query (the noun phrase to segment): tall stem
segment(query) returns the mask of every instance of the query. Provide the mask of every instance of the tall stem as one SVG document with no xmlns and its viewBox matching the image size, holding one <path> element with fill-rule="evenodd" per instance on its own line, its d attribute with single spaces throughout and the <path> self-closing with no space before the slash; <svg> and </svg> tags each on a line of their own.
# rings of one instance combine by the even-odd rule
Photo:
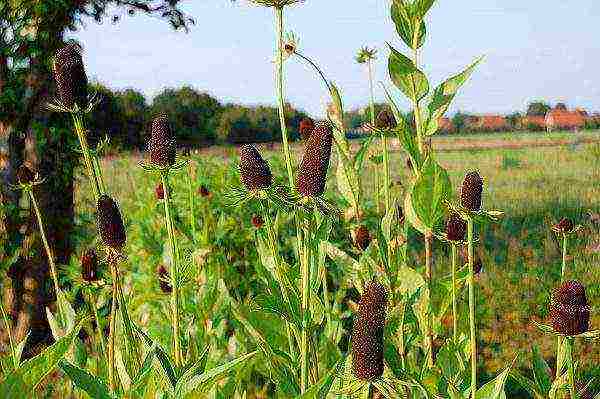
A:
<svg viewBox="0 0 600 399">
<path fill-rule="evenodd" d="M 95 298 L 90 292 L 88 296 L 88 301 L 89 305 L 92 309 L 92 313 L 96 324 L 96 328 L 98 335 L 98 337 L 102 354 L 104 354 L 106 350 L 106 345 L 104 340 L 104 336 L 102 331 L 100 323 L 100 319 L 97 308 L 97 304 Z"/>
<path fill-rule="evenodd" d="M 308 387 L 308 358 L 309 354 L 308 341 L 308 327 L 310 296 L 310 259 L 309 248 L 305 245 L 309 232 L 307 228 L 304 228 L 304 237 L 301 254 L 301 281 L 302 303 L 302 316 L 303 314 L 301 341 L 301 393 L 304 393 Z"/>
<path fill-rule="evenodd" d="M 192 241 L 195 242 L 196 238 L 196 222 L 194 210 L 195 210 L 194 199 L 194 192 L 192 182 L 192 166 L 191 161 L 189 165 L 190 170 L 187 178 L 188 182 L 189 198 L 189 202 L 190 222 L 192 234 Z"/>
<path fill-rule="evenodd" d="M 57 297 L 57 301 L 61 318 L 63 317 L 61 303 L 58 299 L 60 292 L 59 284 L 58 283 L 56 267 L 53 254 L 46 237 L 42 216 L 34 194 L 33 189 L 29 189 L 28 193 L 33 205 L 37 220 L 42 240 L 46 253 L 50 267 L 50 270 L 54 285 L 55 291 Z"/>
<path fill-rule="evenodd" d="M 369 86 L 370 92 L 370 110 L 371 124 L 375 126 L 375 111 L 374 90 L 373 79 L 372 66 L 372 62 L 370 58 L 367 63 L 368 69 Z"/>
<path fill-rule="evenodd" d="M 78 114 L 73 114 L 73 120 L 76 133 L 80 142 L 81 147 L 83 154 L 86 167 L 92 186 L 94 194 L 96 200 L 98 200 L 102 192 L 100 180 L 95 170 L 94 164 L 87 140 L 82 115 Z"/>
<path fill-rule="evenodd" d="M 468 279 L 469 289 L 470 331 L 471 361 L 471 391 L 472 399 L 475 399 L 477 387 L 477 348 L 476 337 L 475 314 L 475 303 L 474 270 L 473 231 L 473 220 L 470 216 L 467 220 L 468 242 L 468 255 L 469 275 Z"/>
<path fill-rule="evenodd" d="M 283 33 L 284 35 L 283 7 L 275 7 L 277 40 L 276 63 L 276 86 L 278 102 L 278 110 L 280 122 L 280 126 L 282 135 L 283 148 L 288 176 L 289 185 L 292 190 L 294 186 L 293 170 L 290 151 L 288 142 L 288 138 L 285 117 L 285 109 L 284 90 L 283 86 L 284 82 L 283 52 L 284 42 Z"/>
<path fill-rule="evenodd" d="M 565 281 L 566 271 L 567 255 L 567 251 L 568 239 L 567 235 L 563 233 L 562 250 L 562 256 L 561 279 L 561 285 Z M 557 378 L 560 376 L 562 363 L 563 354 L 561 353 L 562 343 L 563 338 L 561 336 L 557 336 L 557 341 L 556 358 L 557 364 L 555 377 Z"/>
<path fill-rule="evenodd" d="M 568 371 L 569 385 L 570 395 L 571 399 L 578 399 L 577 389 L 575 383 L 575 372 L 573 356 L 573 347 L 574 347 L 572 338 L 566 338 L 568 347 Z"/>
<path fill-rule="evenodd" d="M 457 341 L 457 333 L 458 327 L 457 329 L 458 319 L 457 305 L 456 290 L 456 279 L 457 257 L 457 246 L 453 243 L 451 247 L 452 253 L 452 298 L 453 320 L 453 338 L 456 345 Z"/>
<path fill-rule="evenodd" d="M 424 151 L 423 144 L 421 126 L 422 125 L 421 120 L 421 114 L 419 102 L 418 98 L 414 97 L 412 99 L 414 111 L 415 124 L 417 137 L 417 142 L 420 153 L 423 154 Z M 418 50 L 415 48 L 413 52 L 413 61 L 416 68 L 418 68 Z"/>
<path fill-rule="evenodd" d="M 109 323 L 108 362 L 108 373 L 109 385 L 112 392 L 115 392 L 116 388 L 115 374 L 116 370 L 115 363 L 115 341 L 116 323 L 117 293 L 118 272 L 115 258 L 113 255 L 109 255 L 109 264 L 111 272 L 112 280 L 110 320 Z"/>
<path fill-rule="evenodd" d="M 387 137 L 383 134 L 382 139 L 383 165 L 384 171 L 384 192 L 385 208 L 386 206 L 385 213 L 389 211 L 391 205 L 390 188 L 390 179 L 389 158 L 387 141 Z"/>
<path fill-rule="evenodd" d="M 11 358 L 13 359 L 13 363 L 15 370 L 19 365 L 19 359 L 16 358 L 15 354 L 15 348 L 12 337 L 12 333 L 10 323 L 9 321 L 3 305 L 3 298 L 0 298 L 0 310 L 3 321 L 5 325 L 6 331 L 8 338 L 11 351 Z"/>
<path fill-rule="evenodd" d="M 164 204 L 166 225 L 169 238 L 171 254 L 171 263 L 172 267 L 170 272 L 172 289 L 171 300 L 174 348 L 175 365 L 178 367 L 182 365 L 179 332 L 179 283 L 178 256 L 176 244 L 174 228 L 173 227 L 170 209 L 170 195 L 168 183 L 168 172 L 161 172 L 161 177 L 164 193 Z"/>
<path fill-rule="evenodd" d="M 430 300 L 431 302 L 432 284 L 432 275 L 431 254 L 432 234 L 428 232 L 425 236 L 425 276 L 427 287 L 429 292 Z M 428 354 L 428 365 L 431 369 L 434 365 L 433 349 L 433 335 L 432 326 L 433 322 L 432 313 L 431 309 L 428 313 L 427 328 L 427 344 L 429 349 Z M 430 308 L 432 305 L 430 301 Z"/>
</svg>

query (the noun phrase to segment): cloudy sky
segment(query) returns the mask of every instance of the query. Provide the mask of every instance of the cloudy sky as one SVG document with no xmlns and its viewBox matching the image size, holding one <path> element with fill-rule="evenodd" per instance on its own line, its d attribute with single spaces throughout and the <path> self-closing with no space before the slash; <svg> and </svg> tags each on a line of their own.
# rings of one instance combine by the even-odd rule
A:
<svg viewBox="0 0 600 399">
<path fill-rule="evenodd" d="M 451 111 L 462 110 L 483 113 L 501 113 L 524 108 L 530 100 L 541 99 L 600 111 L 600 23 L 600 0 L 439 0 L 428 16 L 428 38 L 421 60 L 433 84 L 463 68 L 479 55 L 486 55 L 485 60 L 457 98 Z M 84 45 L 89 74 L 96 80 L 115 89 L 131 87 L 141 91 L 150 99 L 164 88 L 188 84 L 214 95 L 222 101 L 234 101 L 246 104 L 272 103 L 274 90 L 273 76 L 274 28 L 273 10 L 249 5 L 242 0 L 233 3 L 228 0 L 193 0 L 184 2 L 184 9 L 197 20 L 189 33 L 173 32 L 164 21 L 144 16 L 127 17 L 125 11 L 119 24 L 87 22 L 75 36 Z M 357 50 L 366 44 L 381 49 L 376 65 L 376 79 L 388 82 L 386 40 L 403 49 L 389 15 L 390 0 L 307 0 L 304 5 L 286 8 L 286 26 L 300 37 L 301 50 L 318 61 L 329 77 L 341 87 L 347 109 L 364 105 L 369 100 L 365 68 L 353 62 Z M 295 105 L 315 115 L 321 115 L 328 97 L 313 72 L 298 61 L 287 62 L 287 98 Z M 376 97 L 384 99 L 379 91 Z"/>
</svg>

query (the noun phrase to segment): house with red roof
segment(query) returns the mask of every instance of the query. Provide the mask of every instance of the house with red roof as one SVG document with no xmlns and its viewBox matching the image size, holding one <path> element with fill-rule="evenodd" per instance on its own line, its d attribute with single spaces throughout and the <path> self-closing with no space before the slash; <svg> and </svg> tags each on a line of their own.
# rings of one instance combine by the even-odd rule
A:
<svg viewBox="0 0 600 399">
<path fill-rule="evenodd" d="M 582 110 L 570 111 L 566 109 L 557 107 L 549 111 L 546 115 L 545 120 L 547 131 L 560 130 L 573 130 L 575 131 L 584 128 L 587 116 Z"/>
</svg>

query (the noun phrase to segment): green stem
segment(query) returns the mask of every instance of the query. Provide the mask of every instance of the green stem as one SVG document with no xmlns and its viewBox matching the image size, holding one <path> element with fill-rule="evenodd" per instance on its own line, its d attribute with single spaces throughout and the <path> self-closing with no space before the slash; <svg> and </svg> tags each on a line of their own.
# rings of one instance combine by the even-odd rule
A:
<svg viewBox="0 0 600 399">
<path fill-rule="evenodd" d="M 578 399 L 577 389 L 575 383 L 575 372 L 573 356 L 573 347 L 574 347 L 572 338 L 567 338 L 567 345 L 569 346 L 568 351 L 569 356 L 567 360 L 568 362 L 568 369 L 569 385 L 570 395 L 571 399 Z"/>
<path fill-rule="evenodd" d="M 405 319 L 406 305 L 406 301 L 404 296 L 403 294 L 401 301 L 401 307 L 402 307 L 400 323 L 399 328 L 400 333 L 399 344 L 399 348 L 402 366 L 404 369 L 405 365 L 405 342 L 404 331 Z"/>
<path fill-rule="evenodd" d="M 422 155 L 424 153 L 422 134 L 421 124 L 422 126 L 421 118 L 421 114 L 419 102 L 419 98 L 413 97 L 412 99 L 414 111 L 415 124 L 417 136 L 417 140 L 419 151 Z M 415 67 L 418 68 L 418 49 L 415 48 L 413 52 L 413 59 Z"/>
<path fill-rule="evenodd" d="M 112 392 L 115 392 L 116 388 L 115 373 L 116 375 L 115 358 L 115 343 L 116 321 L 117 295 L 117 288 L 118 274 L 116 262 L 112 255 L 109 255 L 109 263 L 111 271 L 112 280 L 111 299 L 111 305 L 109 326 L 108 359 L 108 375 L 109 385 Z"/>
<path fill-rule="evenodd" d="M 189 166 L 190 170 L 187 178 L 188 182 L 189 196 L 189 202 L 190 220 L 192 235 L 192 241 L 195 242 L 196 238 L 196 222 L 194 210 L 195 209 L 194 198 L 194 192 L 192 182 L 192 167 L 191 162 Z"/>
<path fill-rule="evenodd" d="M 175 233 L 173 226 L 170 209 L 170 195 L 168 183 L 168 172 L 161 172 L 161 177 L 164 193 L 164 204 L 166 225 L 169 237 L 171 253 L 171 263 L 172 267 L 170 272 L 172 289 L 171 302 L 173 317 L 172 321 L 173 325 L 173 332 L 175 365 L 179 368 L 182 364 L 179 331 L 179 283 L 178 256 L 176 244 Z"/>
<path fill-rule="evenodd" d="M 370 92 L 370 111 L 371 123 L 374 127 L 375 123 L 375 110 L 374 89 L 373 79 L 372 64 L 371 59 L 369 59 L 367 63 L 368 69 L 369 86 Z"/>
<path fill-rule="evenodd" d="M 382 139 L 383 165 L 384 171 L 384 194 L 385 208 L 386 206 L 385 213 L 389 211 L 391 205 L 390 188 L 390 179 L 389 158 L 387 141 L 387 137 L 383 134 Z"/>
<path fill-rule="evenodd" d="M 283 54 L 284 41 L 283 34 L 284 34 L 283 7 L 275 7 L 277 40 L 276 81 L 276 85 L 278 104 L 278 111 L 282 136 L 283 148 L 288 176 L 289 185 L 292 190 L 294 187 L 294 183 L 292 163 L 288 140 L 287 130 L 285 118 L 285 107 L 283 83 L 284 79 Z"/>
<path fill-rule="evenodd" d="M 100 343 L 101 349 L 102 354 L 104 354 L 106 350 L 106 346 L 100 322 L 100 319 L 97 308 L 97 304 L 91 292 L 88 296 L 88 302 L 92 310 L 93 315 L 96 325 L 96 329 L 98 334 L 98 338 Z"/>
<path fill-rule="evenodd" d="M 451 248 L 452 252 L 452 298 L 453 320 L 453 335 L 454 343 L 457 344 L 457 333 L 458 327 L 457 329 L 458 317 L 457 307 L 456 288 L 456 279 L 457 257 L 457 246 L 453 243 Z"/>
<path fill-rule="evenodd" d="M 78 114 L 73 114 L 73 120 L 76 133 L 79 139 L 83 154 L 86 167 L 92 186 L 94 194 L 96 201 L 98 200 L 102 192 L 100 180 L 95 171 L 94 165 L 89 147 L 86 136 L 85 127 L 84 127 L 82 115 Z"/>
<path fill-rule="evenodd" d="M 16 358 L 15 348 L 12 337 L 12 333 L 10 323 L 9 321 L 3 305 L 3 298 L 0 298 L 0 310 L 5 326 L 9 341 L 9 343 L 11 351 L 11 356 L 13 360 L 13 364 L 15 369 L 18 368 L 19 364 L 19 359 Z"/>
<path fill-rule="evenodd" d="M 44 226 L 41 213 L 34 194 L 32 189 L 28 189 L 28 193 L 33 205 L 37 220 L 42 240 L 46 253 L 50 267 L 50 270 L 54 285 L 55 291 L 57 298 L 57 302 L 60 315 L 63 322 L 65 321 L 63 317 L 63 311 L 60 300 L 59 301 L 58 297 L 61 293 L 60 292 L 57 275 L 57 271 L 55 263 L 53 254 L 46 237 Z"/>
<path fill-rule="evenodd" d="M 467 220 L 468 242 L 468 255 L 469 275 L 468 279 L 469 289 L 470 331 L 471 361 L 471 391 L 472 399 L 475 399 L 477 387 L 477 348 L 476 337 L 475 314 L 475 291 L 474 274 L 473 227 L 473 220 L 470 216 Z"/>
<path fill-rule="evenodd" d="M 430 232 L 425 235 L 425 276 L 427 287 L 429 292 L 430 300 L 431 302 L 432 288 L 432 275 L 431 252 L 432 236 Z M 429 349 L 427 362 L 429 367 L 433 368 L 434 364 L 433 349 L 434 351 L 433 342 L 433 332 L 432 328 L 433 320 L 432 313 L 431 309 L 428 313 L 427 328 L 427 345 Z M 432 305 L 430 301 L 430 308 Z"/>
<path fill-rule="evenodd" d="M 302 318 L 301 351 L 301 393 L 304 393 L 308 387 L 308 359 L 309 354 L 308 341 L 308 327 L 310 296 L 310 259 L 309 248 L 304 244 L 309 235 L 309 230 L 305 227 L 303 232 L 304 238 L 302 245 L 301 258 L 301 281 L 302 303 Z"/>
<path fill-rule="evenodd" d="M 565 280 L 566 273 L 567 253 L 567 249 L 568 239 L 567 235 L 563 233 L 562 252 L 562 256 L 561 279 L 561 285 Z M 557 362 L 556 373 L 555 377 L 558 378 L 561 372 L 560 368 L 560 364 L 558 364 L 562 358 L 561 348 L 562 346 L 562 337 L 558 335 L 557 339 L 557 343 L 556 356 Z"/>
</svg>

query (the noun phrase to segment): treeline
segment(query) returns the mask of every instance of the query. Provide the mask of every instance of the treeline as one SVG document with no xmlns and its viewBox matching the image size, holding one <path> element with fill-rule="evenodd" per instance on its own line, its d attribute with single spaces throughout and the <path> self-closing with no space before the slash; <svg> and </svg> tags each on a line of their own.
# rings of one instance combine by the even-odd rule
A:
<svg viewBox="0 0 600 399">
<path fill-rule="evenodd" d="M 115 91 L 101 85 L 94 85 L 93 89 L 100 95 L 100 102 L 89 125 L 92 137 L 98 138 L 109 135 L 113 147 L 128 149 L 145 147 L 147 140 L 149 122 L 156 114 L 165 113 L 169 115 L 179 146 L 206 146 L 225 143 L 234 144 L 253 142 L 279 141 L 281 137 L 277 108 L 269 106 L 243 106 L 235 104 L 224 104 L 209 94 L 187 86 L 174 89 L 170 88 L 162 91 L 149 104 L 141 92 L 131 89 Z M 301 119 L 309 115 L 286 104 L 286 119 L 288 126 L 288 133 L 293 140 L 299 139 L 298 125 Z"/>
</svg>

